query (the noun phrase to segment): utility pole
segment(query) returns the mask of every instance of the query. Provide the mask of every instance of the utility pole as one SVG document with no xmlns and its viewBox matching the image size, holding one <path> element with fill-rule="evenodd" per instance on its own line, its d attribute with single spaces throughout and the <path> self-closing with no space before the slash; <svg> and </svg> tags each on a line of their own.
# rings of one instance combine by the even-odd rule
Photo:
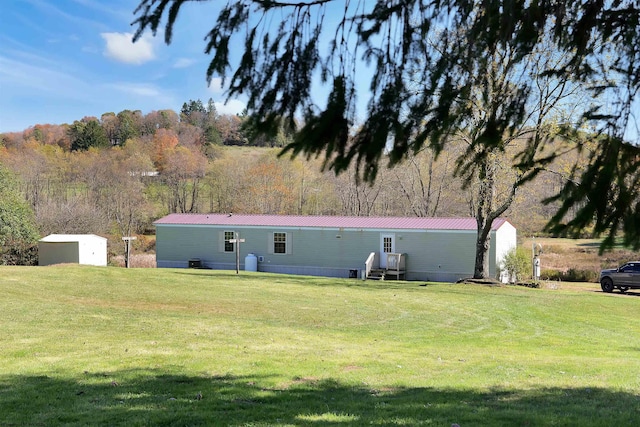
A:
<svg viewBox="0 0 640 427">
<path fill-rule="evenodd" d="M 126 237 L 122 237 L 122 239 L 125 243 L 125 268 L 129 268 L 130 266 L 130 258 L 131 242 L 132 240 L 136 240 L 136 236 L 130 236 Z"/>
<path fill-rule="evenodd" d="M 230 243 L 234 243 L 235 245 L 236 261 L 236 274 L 239 274 L 239 265 L 240 261 L 239 256 L 239 249 L 240 243 L 245 242 L 245 239 L 241 239 L 239 238 L 239 234 L 235 231 L 234 234 L 235 238 L 229 240 Z"/>
<path fill-rule="evenodd" d="M 541 269 L 540 254 L 542 254 L 542 246 L 535 243 L 535 236 L 532 241 L 532 265 L 533 269 L 532 274 L 534 282 L 540 280 Z"/>
</svg>

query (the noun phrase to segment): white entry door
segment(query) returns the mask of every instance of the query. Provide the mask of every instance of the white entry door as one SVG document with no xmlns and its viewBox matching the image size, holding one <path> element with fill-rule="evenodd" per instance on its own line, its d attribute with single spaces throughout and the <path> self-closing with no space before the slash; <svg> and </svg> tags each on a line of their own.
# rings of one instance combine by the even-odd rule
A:
<svg viewBox="0 0 640 427">
<path fill-rule="evenodd" d="M 395 253 L 395 235 L 388 233 L 383 233 L 381 236 L 380 265 L 381 268 L 387 268 L 387 253 Z"/>
</svg>

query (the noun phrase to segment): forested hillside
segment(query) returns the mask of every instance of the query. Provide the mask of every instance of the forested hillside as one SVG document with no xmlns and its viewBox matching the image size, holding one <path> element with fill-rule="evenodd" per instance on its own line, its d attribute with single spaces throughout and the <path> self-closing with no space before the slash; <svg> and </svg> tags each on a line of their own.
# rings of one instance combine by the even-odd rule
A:
<svg viewBox="0 0 640 427">
<path fill-rule="evenodd" d="M 357 181 L 350 170 L 337 176 L 330 170 L 322 170 L 322 159 L 278 157 L 280 150 L 290 139 L 285 128 L 271 138 L 254 138 L 246 117 L 217 115 L 212 103 L 205 106 L 198 100 L 185 103 L 180 114 L 170 110 L 155 111 L 145 114 L 135 110 L 103 114 L 101 118 L 86 117 L 69 125 L 38 124 L 20 133 L 1 134 L 0 162 L 17 177 L 17 188 L 33 210 L 40 234 L 59 233 L 92 233 L 110 236 L 118 241 L 122 236 L 153 233 L 152 221 L 166 214 L 174 212 L 225 212 L 269 214 L 388 216 L 470 216 L 473 211 L 475 183 L 454 177 L 455 161 L 466 147 L 464 138 L 453 142 L 437 157 L 428 148 L 416 153 L 394 168 L 382 170 L 373 185 Z M 519 189 L 515 201 L 506 214 L 523 235 L 538 233 L 554 211 L 554 205 L 545 206 L 541 201 L 557 193 L 567 172 L 579 160 L 570 149 L 567 155 L 559 159 L 533 181 Z M 505 177 L 504 191 L 509 191 L 508 178 L 514 169 L 506 160 L 499 164 L 499 174 Z"/>
</svg>

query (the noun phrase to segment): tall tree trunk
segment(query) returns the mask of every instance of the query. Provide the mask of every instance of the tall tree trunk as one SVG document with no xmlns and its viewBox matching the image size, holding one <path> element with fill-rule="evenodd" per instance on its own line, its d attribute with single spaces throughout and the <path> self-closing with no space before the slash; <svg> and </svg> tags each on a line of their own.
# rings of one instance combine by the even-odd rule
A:
<svg viewBox="0 0 640 427">
<path fill-rule="evenodd" d="M 483 279 L 488 278 L 490 274 L 489 267 L 489 253 L 491 237 L 490 232 L 492 227 L 493 219 L 483 218 L 476 218 L 478 226 L 476 245 L 476 256 L 474 270 L 474 279 Z"/>
<path fill-rule="evenodd" d="M 498 161 L 495 153 L 489 153 L 482 161 L 479 179 L 479 188 L 477 198 L 476 206 L 472 207 L 477 224 L 476 257 L 474 269 L 474 279 L 485 279 L 490 277 L 489 262 L 489 253 L 492 227 L 493 221 L 499 217 L 510 207 L 514 200 L 517 189 L 521 183 L 519 175 L 512 184 L 508 195 L 501 205 L 496 208 L 497 178 L 496 173 L 498 165 Z"/>
</svg>

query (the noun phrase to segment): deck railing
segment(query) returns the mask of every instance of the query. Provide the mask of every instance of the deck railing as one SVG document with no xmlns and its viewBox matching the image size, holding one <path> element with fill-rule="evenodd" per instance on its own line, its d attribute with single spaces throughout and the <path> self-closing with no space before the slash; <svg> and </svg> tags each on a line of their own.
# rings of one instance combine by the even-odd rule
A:
<svg viewBox="0 0 640 427">
<path fill-rule="evenodd" d="M 386 274 L 391 275 L 395 275 L 399 280 L 405 273 L 405 261 L 406 257 L 400 253 L 387 253 L 387 263 Z"/>
<path fill-rule="evenodd" d="M 365 278 L 369 277 L 370 273 L 371 273 L 372 269 L 380 267 L 379 266 L 379 256 L 377 252 L 371 252 L 365 262 Z"/>
</svg>

